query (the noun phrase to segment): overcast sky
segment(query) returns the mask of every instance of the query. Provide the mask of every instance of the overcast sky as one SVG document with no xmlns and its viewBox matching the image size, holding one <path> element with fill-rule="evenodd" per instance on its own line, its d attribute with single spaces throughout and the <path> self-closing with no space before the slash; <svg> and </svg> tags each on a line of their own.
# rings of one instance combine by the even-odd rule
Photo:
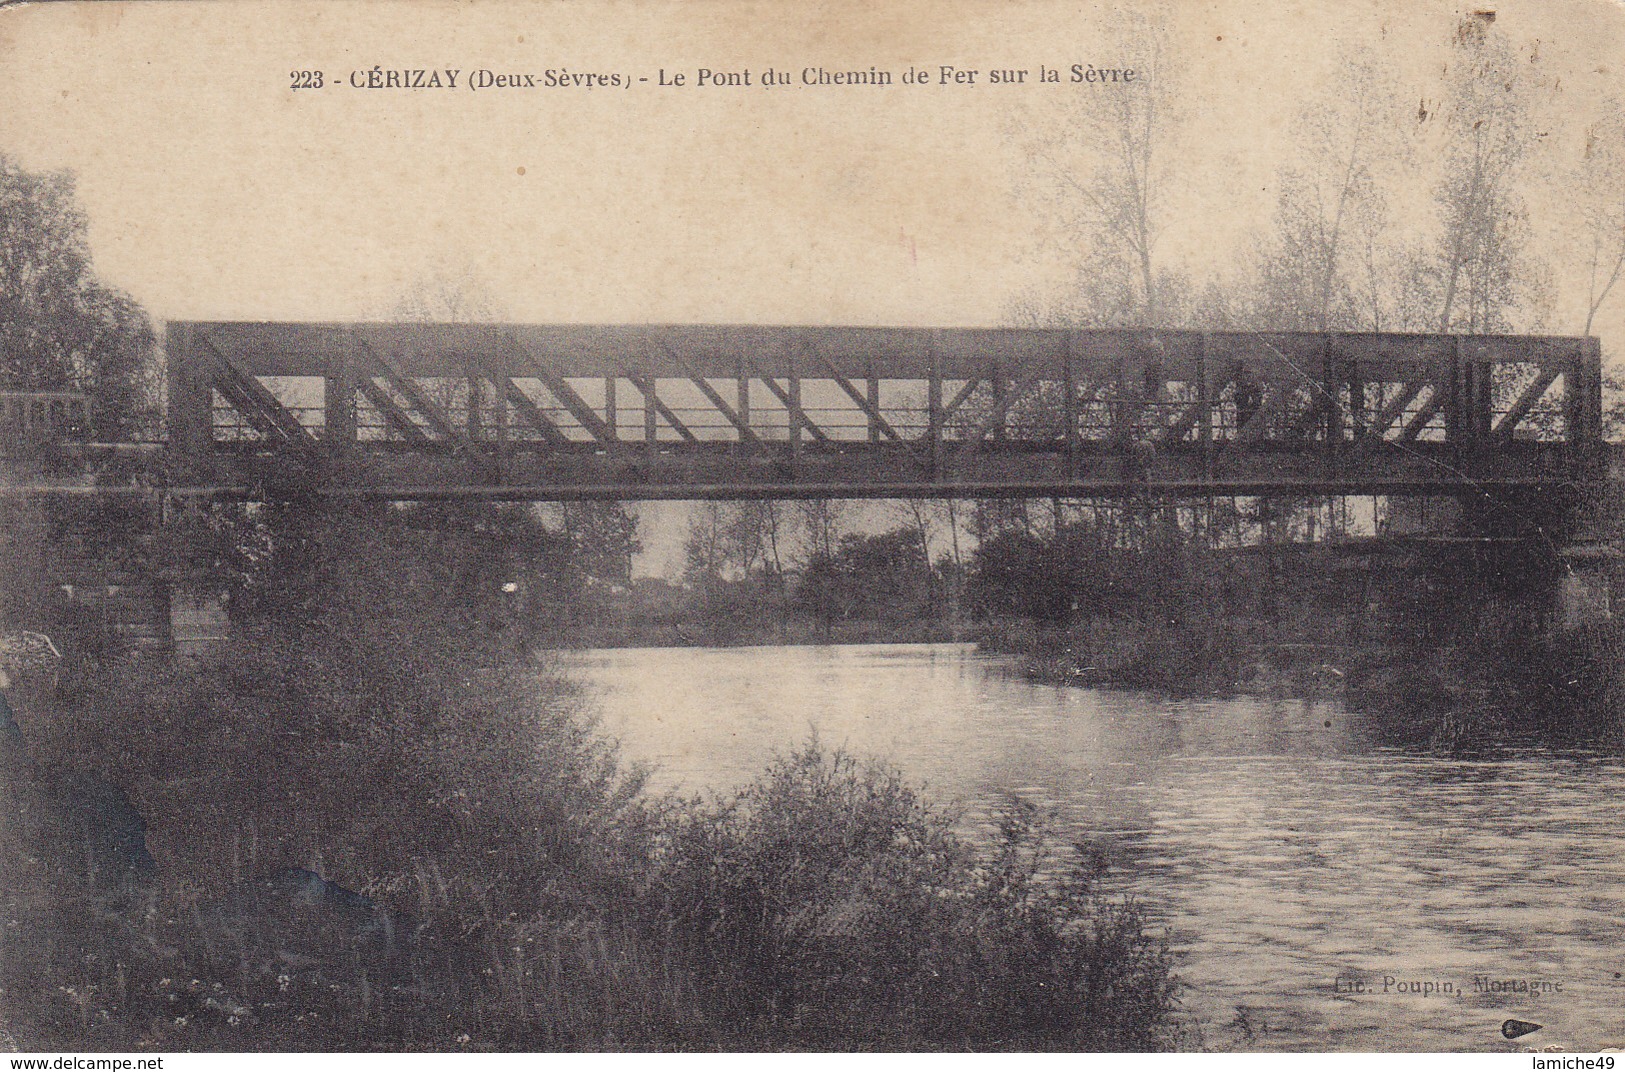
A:
<svg viewBox="0 0 1625 1072">
<path fill-rule="evenodd" d="M 986 69 L 1113 63 L 1109 9 L 1084 3 L 886 4 L 698 3 L 243 3 L 46 4 L 0 11 L 0 145 L 34 168 L 73 167 L 79 174 L 100 270 L 164 318 L 355 318 L 387 314 L 402 291 L 427 273 L 473 274 L 505 315 L 530 321 L 669 321 L 974 325 L 999 323 L 1013 295 L 1063 276 L 1058 253 L 1037 248 L 1036 205 L 1014 196 L 1023 165 L 1015 129 L 1042 129 L 1060 110 L 1090 107 L 1088 86 L 986 86 Z M 1268 217 L 1291 116 L 1334 84 L 1348 45 L 1374 47 L 1396 80 L 1426 96 L 1462 7 L 1423 0 L 1170 4 L 1184 113 L 1179 193 L 1161 252 L 1205 273 Z M 618 72 L 637 77 L 701 68 L 862 69 L 953 64 L 985 72 L 976 87 L 663 89 L 486 91 L 290 91 L 289 71 L 306 67 L 338 79 L 373 67 Z M 1613 0 L 1497 4 L 1497 27 L 1519 44 L 1540 41 L 1540 62 L 1561 85 L 1550 154 L 1566 153 L 1603 94 L 1621 92 L 1625 10 Z M 1604 326 L 1619 329 L 1621 300 Z"/>
</svg>

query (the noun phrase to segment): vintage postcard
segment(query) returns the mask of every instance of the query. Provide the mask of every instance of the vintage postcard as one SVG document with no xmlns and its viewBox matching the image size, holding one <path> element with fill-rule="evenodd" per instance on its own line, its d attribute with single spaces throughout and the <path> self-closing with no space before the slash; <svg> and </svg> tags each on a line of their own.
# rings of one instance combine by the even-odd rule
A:
<svg viewBox="0 0 1625 1072">
<path fill-rule="evenodd" d="M 1625 497 L 1625 8 L 1613 1 L 897 0 L 537 0 L 81 2 L 0 5 L 0 1049 L 37 1054 L 350 1051 L 459 1055 L 570 1050 L 1596 1053 L 1625 1045 L 1624 632 L 1618 612 Z"/>
</svg>

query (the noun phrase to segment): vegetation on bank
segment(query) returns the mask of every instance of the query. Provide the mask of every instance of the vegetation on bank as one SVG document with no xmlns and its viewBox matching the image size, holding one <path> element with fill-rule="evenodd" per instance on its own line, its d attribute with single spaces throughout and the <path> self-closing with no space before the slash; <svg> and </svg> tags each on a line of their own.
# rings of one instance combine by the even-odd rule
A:
<svg viewBox="0 0 1625 1072">
<path fill-rule="evenodd" d="M 966 842 L 950 814 L 922 799 L 895 772 L 807 743 L 735 793 L 692 801 L 652 796 L 590 725 L 574 689 L 531 657 L 523 589 L 539 557 L 507 553 L 531 534 L 527 515 L 483 508 L 454 526 L 386 508 L 345 513 L 302 507 L 198 525 L 194 553 L 233 556 L 233 640 L 218 661 L 177 667 L 85 643 L 54 684 L 35 680 L 20 713 L 21 740 L 5 739 L 0 878 L 0 1024 L 24 1049 L 1151 1048 L 1171 1044 L 1177 993 L 1169 958 L 1136 905 L 1104 896 L 1096 874 L 1054 849 L 1031 808 L 1013 803 L 993 845 Z"/>
<path fill-rule="evenodd" d="M 1179 525 L 1170 512 L 1165 524 L 1140 524 L 1126 534 L 1075 523 L 1049 533 L 1011 532 L 984 543 L 974 556 L 969 585 L 971 604 L 983 614 L 976 634 L 984 649 L 1019 654 L 1030 677 L 1055 683 L 1150 688 L 1178 695 L 1222 695 L 1242 691 L 1341 696 L 1350 707 L 1374 714 L 1373 727 L 1390 744 L 1473 750 L 1535 735 L 1544 741 L 1618 739 L 1625 708 L 1625 627 L 1616 619 L 1573 629 L 1562 627 L 1555 598 L 1563 565 L 1550 540 L 1482 544 L 1395 541 L 1361 548 L 1306 544 L 1219 546 L 1203 532 Z"/>
</svg>

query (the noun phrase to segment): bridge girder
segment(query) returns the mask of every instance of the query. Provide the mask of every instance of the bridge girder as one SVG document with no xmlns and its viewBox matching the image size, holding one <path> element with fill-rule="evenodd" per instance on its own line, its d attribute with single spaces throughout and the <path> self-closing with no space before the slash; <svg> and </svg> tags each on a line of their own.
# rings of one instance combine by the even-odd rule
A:
<svg viewBox="0 0 1625 1072">
<path fill-rule="evenodd" d="M 1386 486 L 1469 489 L 1474 482 L 1538 485 L 1573 480 L 1601 441 L 1600 353 L 1596 340 L 1564 337 L 726 326 L 591 326 L 186 322 L 169 324 L 171 479 L 252 487 L 279 474 L 334 494 L 520 497 L 520 488 L 560 497 L 810 497 L 1054 494 L 1239 494 L 1244 487 L 1288 494 L 1360 493 Z"/>
</svg>

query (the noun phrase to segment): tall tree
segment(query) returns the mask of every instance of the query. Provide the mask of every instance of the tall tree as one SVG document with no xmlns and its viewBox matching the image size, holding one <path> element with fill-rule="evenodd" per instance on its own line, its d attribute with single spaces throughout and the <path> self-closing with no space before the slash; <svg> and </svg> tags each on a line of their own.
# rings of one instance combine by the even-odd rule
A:
<svg viewBox="0 0 1625 1072">
<path fill-rule="evenodd" d="M 1604 118 L 1587 129 L 1582 157 L 1569 185 L 1583 231 L 1588 270 L 1586 308 L 1582 334 L 1590 335 L 1596 316 L 1625 271 L 1625 105 L 1612 98 L 1603 103 Z"/>
<path fill-rule="evenodd" d="M 1441 332 L 1487 333 L 1512 329 L 1515 316 L 1535 305 L 1541 282 L 1540 265 L 1529 255 L 1528 215 L 1516 185 L 1534 135 L 1529 113 L 1538 69 L 1531 56 L 1526 63 L 1491 27 L 1494 13 L 1480 12 L 1467 16 L 1458 28 L 1447 76 L 1447 98 L 1441 114 L 1443 174 L 1435 197 L 1441 229 L 1437 257 L 1437 330 Z"/>
<path fill-rule="evenodd" d="M 429 324 L 498 323 L 510 319 L 510 315 L 484 279 L 468 268 L 457 270 L 442 265 L 418 276 L 408 285 L 385 315 L 388 319 Z M 460 425 L 466 422 L 470 409 L 476 407 L 490 413 L 493 407 L 509 405 L 475 375 L 438 377 L 419 381 L 418 388 Z"/>
<path fill-rule="evenodd" d="M 158 376 L 155 333 L 147 315 L 133 299 L 99 281 L 92 269 L 87 220 L 77 200 L 74 175 L 67 170 L 39 173 L 24 170 L 17 161 L 0 152 L 0 387 L 15 390 L 79 390 L 92 396 L 91 432 L 100 438 L 120 438 L 149 427 L 156 417 Z"/>
<path fill-rule="evenodd" d="M 846 511 L 846 504 L 840 500 L 812 499 L 799 503 L 802 534 L 803 563 L 808 564 L 818 561 L 833 562 L 838 550 L 842 527 Z"/>
<path fill-rule="evenodd" d="M 1580 161 L 1568 177 L 1569 202 L 1576 214 L 1576 234 L 1586 258 L 1587 282 L 1582 334 L 1591 336 L 1599 312 L 1613 295 L 1625 269 L 1625 104 L 1614 97 L 1602 101 L 1603 118 L 1586 129 Z M 1604 377 L 1604 435 L 1615 441 L 1625 432 L 1625 377 L 1614 371 Z"/>
<path fill-rule="evenodd" d="M 779 503 L 746 501 L 742 502 L 707 502 L 696 505 L 690 513 L 688 535 L 685 543 L 686 575 L 690 582 L 705 578 L 749 579 L 760 569 L 769 588 L 775 586 L 782 569 L 780 542 L 783 523 L 781 507 Z"/>
<path fill-rule="evenodd" d="M 730 567 L 729 540 L 729 520 L 726 515 L 726 504 L 718 502 L 705 502 L 696 505 L 689 518 L 688 532 L 684 544 L 684 577 L 689 583 L 708 588 L 720 582 Z"/>
<path fill-rule="evenodd" d="M 763 500 L 731 503 L 727 512 L 727 534 L 733 555 L 747 574 L 759 566 L 764 576 L 765 588 L 776 589 L 782 582 L 784 541 L 786 530 L 786 519 L 782 502 Z"/>
<path fill-rule="evenodd" d="M 585 576 L 609 583 L 629 584 L 633 560 L 643 549 L 637 534 L 638 518 L 622 502 L 581 502 L 564 504 L 561 511 L 564 531 L 571 541 L 574 564 Z"/>
<path fill-rule="evenodd" d="M 440 267 L 419 276 L 410 283 L 394 304 L 390 314 L 396 319 L 419 322 L 484 323 L 500 322 L 509 316 L 503 306 L 495 297 L 489 284 L 471 269 L 457 270 Z"/>
<path fill-rule="evenodd" d="M 1041 311 L 1042 320 L 1074 322 L 1084 326 L 1163 326 L 1180 318 L 1184 281 L 1159 263 L 1156 248 L 1164 229 L 1173 139 L 1178 126 L 1175 64 L 1170 54 L 1166 11 L 1118 12 L 1111 52 L 1122 65 L 1104 79 L 1083 88 L 1084 105 L 1069 111 L 1058 124 L 1046 120 L 1041 134 L 1029 138 L 1024 150 L 1033 179 L 1025 187 L 1057 224 L 1057 236 L 1078 270 L 1075 292 L 1056 308 Z"/>
<path fill-rule="evenodd" d="M 1381 329 L 1388 285 L 1376 268 L 1386 252 L 1387 207 L 1381 194 L 1377 172 L 1380 165 L 1396 166 L 1408 155 L 1403 133 L 1407 126 L 1395 96 L 1370 55 L 1353 56 L 1339 75 L 1338 93 L 1305 109 L 1294 123 L 1296 157 L 1278 172 L 1278 196 L 1269 237 L 1260 243 L 1255 258 L 1256 295 L 1251 326 L 1269 330 Z"/>
</svg>

